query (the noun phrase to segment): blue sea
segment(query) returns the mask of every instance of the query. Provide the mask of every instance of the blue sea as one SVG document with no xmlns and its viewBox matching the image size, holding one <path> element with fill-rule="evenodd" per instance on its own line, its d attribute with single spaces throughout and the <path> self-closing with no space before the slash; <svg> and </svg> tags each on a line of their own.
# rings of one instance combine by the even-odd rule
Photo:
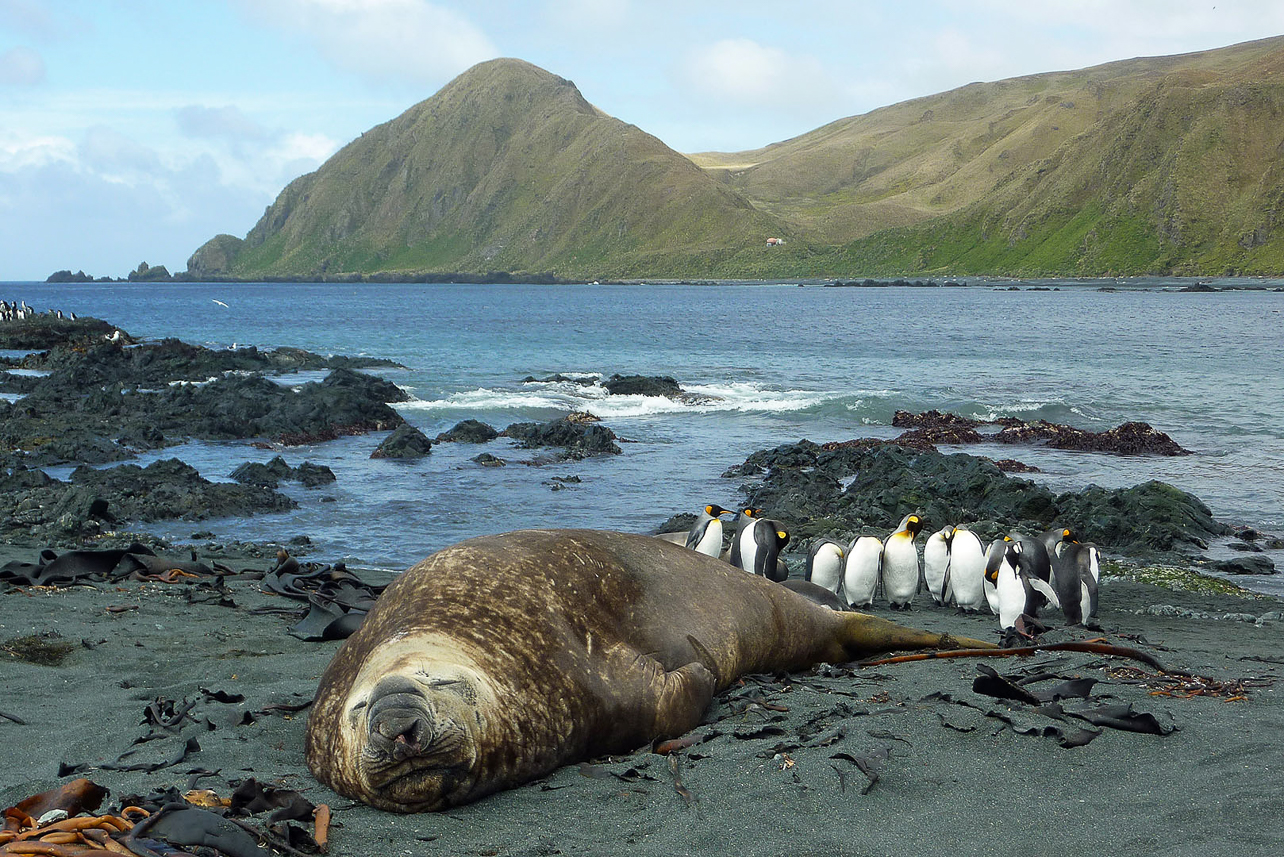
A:
<svg viewBox="0 0 1284 857">
<path fill-rule="evenodd" d="M 1252 281 L 1256 289 L 1193 294 L 1179 289 L 1188 282 L 1131 279 L 1124 283 L 1051 281 L 942 287 L 830 288 L 818 284 L 476 285 L 438 284 L 0 284 L 0 298 L 107 319 L 139 338 L 174 337 L 215 348 L 296 346 L 319 353 L 390 357 L 408 368 L 378 372 L 411 394 L 400 413 L 431 437 L 468 417 L 502 428 L 513 422 L 552 419 L 573 410 L 590 410 L 625 441 L 622 455 L 541 466 L 521 466 L 534 456 L 502 439 L 483 447 L 440 443 L 426 459 L 410 463 L 369 459 L 381 433 L 279 451 L 294 466 L 307 459 L 333 468 L 338 483 L 319 489 L 286 488 L 301 504 L 292 514 L 161 525 L 154 531 L 180 541 L 203 529 L 219 538 L 276 541 L 307 535 L 316 558 L 396 570 L 465 537 L 529 526 L 579 526 L 648 531 L 676 512 L 742 502 L 737 481 L 720 475 L 754 450 L 806 438 L 816 442 L 895 436 L 893 412 L 937 409 L 982 418 L 1040 418 L 1100 431 L 1130 420 L 1145 420 L 1197 454 L 1178 458 L 1132 458 L 1021 447 L 966 447 L 965 452 L 1024 460 L 1044 471 L 1031 477 L 1058 491 L 1163 480 L 1198 495 L 1220 520 L 1284 533 L 1284 297 L 1277 282 Z M 151 456 L 183 458 L 212 480 L 225 480 L 237 464 L 278 454 L 239 443 L 189 443 Z M 697 398 L 693 401 L 607 395 L 599 382 L 614 373 L 670 375 Z M 511 461 L 505 468 L 483 468 L 468 460 L 484 450 Z M 522 383 L 558 373 L 595 383 Z M 287 377 L 286 384 L 318 379 L 321 373 Z"/>
</svg>

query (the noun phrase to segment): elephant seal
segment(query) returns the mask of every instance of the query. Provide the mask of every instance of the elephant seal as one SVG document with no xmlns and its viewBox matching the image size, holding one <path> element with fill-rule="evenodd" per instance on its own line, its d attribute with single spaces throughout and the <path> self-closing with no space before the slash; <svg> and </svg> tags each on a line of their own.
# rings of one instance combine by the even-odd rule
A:
<svg viewBox="0 0 1284 857">
<path fill-rule="evenodd" d="M 359 629 L 345 641 L 322 676 L 307 727 L 306 758 L 313 775 L 336 791 L 386 811 L 439 811 L 536 778 L 574 761 L 632 751 L 656 738 L 680 735 L 696 727 L 714 695 L 745 673 L 798 670 L 820 662 L 846 662 L 874 652 L 910 648 L 993 647 L 989 643 L 914 630 L 869 615 L 828 610 L 765 578 L 651 536 L 589 530 L 529 530 L 472 539 L 442 550 L 406 571 L 384 591 Z"/>
</svg>

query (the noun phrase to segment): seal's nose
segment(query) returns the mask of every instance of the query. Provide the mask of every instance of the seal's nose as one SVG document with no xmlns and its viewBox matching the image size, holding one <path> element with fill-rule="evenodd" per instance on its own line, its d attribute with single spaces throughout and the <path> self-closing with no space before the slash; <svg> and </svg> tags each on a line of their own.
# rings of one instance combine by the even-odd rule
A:
<svg viewBox="0 0 1284 857">
<path fill-rule="evenodd" d="M 368 730 L 371 744 L 398 762 L 422 753 L 430 732 L 427 702 L 422 692 L 414 682 L 400 677 L 390 677 L 378 683 L 373 694 L 369 713 Z"/>
</svg>

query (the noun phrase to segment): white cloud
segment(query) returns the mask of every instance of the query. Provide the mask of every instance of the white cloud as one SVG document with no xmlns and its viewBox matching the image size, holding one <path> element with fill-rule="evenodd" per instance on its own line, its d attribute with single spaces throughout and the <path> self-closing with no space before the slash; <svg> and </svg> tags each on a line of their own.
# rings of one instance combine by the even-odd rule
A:
<svg viewBox="0 0 1284 857">
<path fill-rule="evenodd" d="M 268 135 L 265 129 L 235 106 L 226 106 L 217 108 L 200 105 L 186 105 L 175 110 L 175 115 L 179 129 L 186 136 L 198 138 L 222 138 L 235 141 L 260 140 Z"/>
<path fill-rule="evenodd" d="M 706 50 L 691 57 L 687 66 L 687 74 L 693 87 L 707 95 L 717 98 L 727 98 L 740 103 L 756 103 L 771 99 L 788 98 L 806 94 L 811 87 L 824 86 L 822 69 L 818 61 L 809 57 L 792 57 L 780 49 L 761 45 L 749 38 L 719 40 Z"/>
<path fill-rule="evenodd" d="M 254 0 L 242 0 L 249 15 L 296 34 L 313 43 L 322 56 L 338 68 L 375 81 L 436 85 L 477 63 L 500 55 L 486 34 L 460 14 L 424 0 Z"/>
<path fill-rule="evenodd" d="M 27 86 L 42 83 L 46 76 L 46 68 L 42 56 L 32 48 L 19 46 L 0 54 L 0 85 L 18 85 Z"/>
</svg>

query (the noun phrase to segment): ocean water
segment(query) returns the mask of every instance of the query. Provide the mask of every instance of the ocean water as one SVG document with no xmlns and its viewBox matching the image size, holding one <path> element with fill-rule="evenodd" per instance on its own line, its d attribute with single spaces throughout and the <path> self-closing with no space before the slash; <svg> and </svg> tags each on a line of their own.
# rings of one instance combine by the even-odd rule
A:
<svg viewBox="0 0 1284 857">
<path fill-rule="evenodd" d="M 464 537 L 528 526 L 586 526 L 645 531 L 677 512 L 742 502 L 737 483 L 720 475 L 756 449 L 806 438 L 817 442 L 897 435 L 890 423 L 894 411 L 936 409 L 980 417 L 1041 418 L 1099 431 L 1133 419 L 1148 422 L 1197 454 L 1179 458 L 1131 458 L 1020 447 L 967 447 L 964 451 L 1023 460 L 1044 470 L 1031 477 L 1057 490 L 1131 485 L 1158 478 L 1196 494 L 1227 522 L 1284 532 L 1284 293 L 1268 290 L 1188 294 L 1161 280 L 1104 291 L 1094 284 L 1049 281 L 1012 291 L 1005 286 L 851 288 L 781 285 L 111 284 L 0 284 L 0 298 L 108 319 L 139 338 L 173 337 L 212 347 L 297 346 L 319 353 L 391 357 L 408 368 L 378 372 L 412 394 L 399 412 L 431 437 L 468 417 L 502 428 L 513 422 L 552 419 L 571 410 L 591 410 L 624 440 L 622 455 L 535 467 L 518 464 L 535 456 L 502 439 L 483 447 L 440 443 L 428 458 L 411 463 L 368 459 L 382 434 L 281 451 L 292 465 L 308 460 L 331 466 L 339 481 L 321 489 L 286 488 L 301 504 L 292 514 L 161 525 L 154 531 L 180 540 L 205 529 L 222 539 L 284 540 L 300 534 L 313 539 L 315 557 L 397 569 Z M 183 458 L 212 480 L 226 479 L 236 465 L 276 454 L 239 443 L 190 443 L 152 456 Z M 599 382 L 613 373 L 671 375 L 695 398 L 689 401 L 606 395 Z M 510 461 L 505 468 L 482 468 L 468 460 L 484 449 Z M 522 383 L 558 372 L 593 383 Z M 305 374 L 283 380 L 297 384 L 320 377 Z"/>
</svg>

